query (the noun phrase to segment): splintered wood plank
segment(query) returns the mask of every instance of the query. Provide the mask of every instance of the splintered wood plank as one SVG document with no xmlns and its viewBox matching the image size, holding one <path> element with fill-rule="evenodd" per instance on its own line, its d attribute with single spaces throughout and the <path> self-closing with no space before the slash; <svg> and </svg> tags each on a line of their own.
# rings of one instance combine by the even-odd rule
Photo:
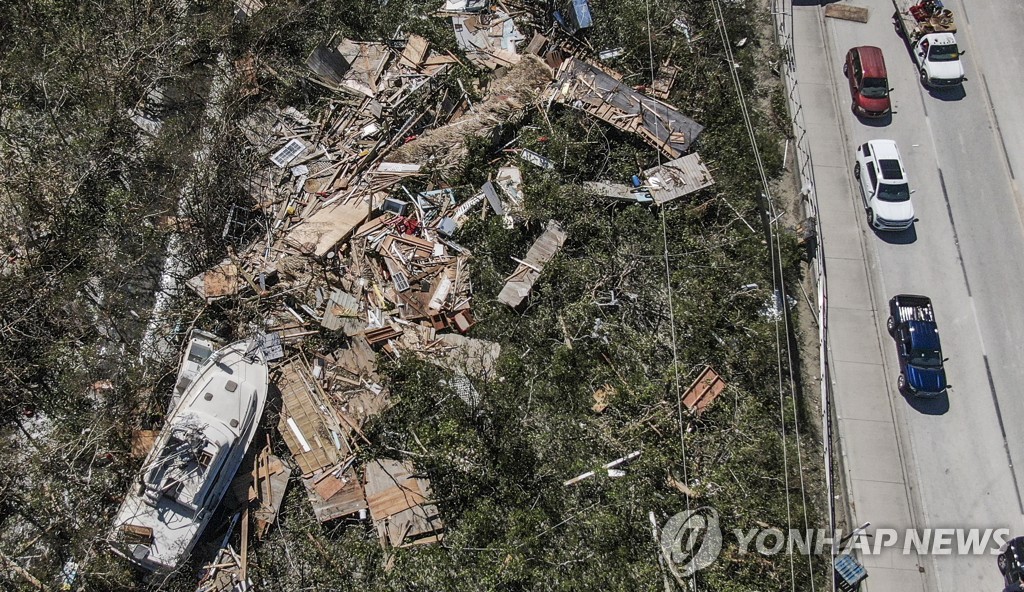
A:
<svg viewBox="0 0 1024 592">
<path fill-rule="evenodd" d="M 326 522 L 337 518 L 354 514 L 367 508 L 363 487 L 354 470 L 350 468 L 343 473 L 341 480 L 332 476 L 318 481 L 318 476 L 302 479 L 310 495 L 310 500 L 315 514 L 320 522 Z M 330 497 L 323 498 L 321 493 L 331 493 Z M 337 484 L 341 486 L 334 489 Z"/>
<path fill-rule="evenodd" d="M 863 23 L 867 23 L 869 18 L 869 11 L 867 8 L 855 6 L 847 4 L 834 3 L 826 6 L 825 15 L 827 17 Z"/>
<path fill-rule="evenodd" d="M 262 539 L 271 524 L 275 522 L 284 498 L 290 474 L 279 460 L 272 456 L 271 469 L 263 471 L 264 476 L 259 486 L 260 507 L 253 513 L 257 521 L 257 538 Z M 274 468 L 275 460 L 277 465 L 279 469 Z"/>
<path fill-rule="evenodd" d="M 415 507 L 424 502 L 426 495 L 419 483 L 420 480 L 411 474 L 412 469 L 411 465 L 388 459 L 380 459 L 367 464 L 364 475 L 364 485 L 367 503 L 373 520 L 380 521 L 405 510 Z"/>
</svg>

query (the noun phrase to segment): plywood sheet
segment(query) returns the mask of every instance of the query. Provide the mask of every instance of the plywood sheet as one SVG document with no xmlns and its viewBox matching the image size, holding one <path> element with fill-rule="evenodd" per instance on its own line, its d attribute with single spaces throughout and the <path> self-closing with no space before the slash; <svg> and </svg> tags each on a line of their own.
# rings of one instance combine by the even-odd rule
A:
<svg viewBox="0 0 1024 592">
<path fill-rule="evenodd" d="M 383 544 L 395 547 L 403 546 L 407 540 L 438 533 L 444 528 L 436 505 L 427 502 L 430 497 L 429 481 L 415 476 L 411 464 L 392 460 L 375 460 L 368 464 L 365 471 L 364 482 L 367 503 L 376 528 Z M 439 540 L 441 535 L 437 535 L 433 540 Z"/>
<path fill-rule="evenodd" d="M 424 38 L 415 34 L 411 34 L 402 53 L 401 64 L 411 67 L 418 67 L 422 65 L 427 53 L 429 46 L 429 42 Z"/>
<path fill-rule="evenodd" d="M 506 282 L 498 296 L 499 301 L 514 308 L 519 306 L 528 295 L 546 263 L 560 250 L 566 239 L 567 235 L 557 222 L 550 220 L 545 230 L 529 249 L 523 261 Z"/>
<path fill-rule="evenodd" d="M 417 478 L 411 476 L 412 467 L 406 463 L 387 459 L 371 461 L 366 468 L 364 478 L 364 487 L 371 515 L 375 521 L 381 520 L 422 503 L 425 499 L 424 493 L 421 489 Z"/>
<path fill-rule="evenodd" d="M 855 6 L 849 4 L 833 3 L 826 6 L 825 15 L 827 17 L 853 21 L 863 23 L 867 23 L 869 19 L 869 11 L 867 8 Z"/>
<path fill-rule="evenodd" d="M 304 253 L 309 253 L 322 257 L 339 242 L 348 238 L 356 228 L 368 218 L 369 209 L 367 205 L 357 201 L 356 203 L 334 204 L 323 207 L 309 218 L 295 226 L 285 237 L 285 242 Z"/>
<path fill-rule="evenodd" d="M 131 456 L 134 458 L 144 458 L 148 455 L 154 444 L 159 436 L 159 430 L 138 430 L 132 433 L 131 444 Z"/>
</svg>

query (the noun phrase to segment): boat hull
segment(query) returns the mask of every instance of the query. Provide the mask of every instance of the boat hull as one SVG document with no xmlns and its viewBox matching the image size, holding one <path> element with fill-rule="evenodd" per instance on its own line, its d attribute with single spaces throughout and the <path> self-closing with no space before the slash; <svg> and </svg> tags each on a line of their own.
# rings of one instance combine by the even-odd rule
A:
<svg viewBox="0 0 1024 592">
<path fill-rule="evenodd" d="M 132 489 L 119 509 L 109 539 L 112 549 L 143 569 L 155 572 L 173 571 L 189 556 L 229 487 L 253 438 L 265 406 L 268 384 L 268 372 L 265 360 L 255 341 L 239 341 L 217 350 L 202 365 L 170 413 L 158 439 L 145 461 Z"/>
</svg>

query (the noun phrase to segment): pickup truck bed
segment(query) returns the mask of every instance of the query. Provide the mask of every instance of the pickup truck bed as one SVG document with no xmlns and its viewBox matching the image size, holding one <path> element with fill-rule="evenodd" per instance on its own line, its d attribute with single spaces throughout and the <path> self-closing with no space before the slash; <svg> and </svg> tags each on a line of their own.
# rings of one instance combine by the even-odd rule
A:
<svg viewBox="0 0 1024 592">
<path fill-rule="evenodd" d="M 918 20 L 911 10 L 919 4 L 916 0 L 893 0 L 893 4 L 896 9 L 896 17 L 902 22 L 905 34 L 909 36 L 940 32 L 957 33 L 957 27 L 952 12 L 944 8 L 936 11 L 930 17 L 922 13 L 925 18 Z"/>
<path fill-rule="evenodd" d="M 896 324 L 900 324 L 910 321 L 918 321 L 935 322 L 934 311 L 929 297 L 914 295 L 898 295 L 891 300 L 890 307 L 890 316 Z"/>
</svg>

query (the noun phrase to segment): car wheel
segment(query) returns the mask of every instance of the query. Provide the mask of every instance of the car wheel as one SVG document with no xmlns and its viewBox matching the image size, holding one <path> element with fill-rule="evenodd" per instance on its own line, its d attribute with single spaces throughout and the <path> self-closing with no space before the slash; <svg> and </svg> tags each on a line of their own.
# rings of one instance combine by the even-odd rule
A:
<svg viewBox="0 0 1024 592">
<path fill-rule="evenodd" d="M 898 379 L 897 385 L 898 389 L 901 394 L 906 394 L 907 386 L 906 378 L 902 373 Z"/>
<path fill-rule="evenodd" d="M 922 68 L 920 72 L 920 78 L 922 83 L 926 86 L 928 86 L 928 79 L 927 75 L 926 70 Z"/>
<path fill-rule="evenodd" d="M 997 565 L 1001 573 L 1005 574 L 1008 566 L 1008 562 L 1006 556 L 1002 554 L 1000 554 L 997 559 Z"/>
<path fill-rule="evenodd" d="M 891 335 L 895 332 L 896 324 L 895 325 L 895 321 L 891 316 L 887 319 L 887 323 L 886 325 L 888 333 Z"/>
<path fill-rule="evenodd" d="M 859 180 L 860 178 L 860 173 L 861 167 L 859 162 L 856 162 L 854 168 L 854 177 Z"/>
<path fill-rule="evenodd" d="M 849 69 L 848 64 L 844 63 L 843 68 L 843 73 L 844 77 L 849 77 Z"/>
<path fill-rule="evenodd" d="M 870 208 L 866 208 L 866 213 L 868 225 L 872 228 L 876 228 L 875 222 L 874 220 L 873 209 L 869 207 Z"/>
</svg>

